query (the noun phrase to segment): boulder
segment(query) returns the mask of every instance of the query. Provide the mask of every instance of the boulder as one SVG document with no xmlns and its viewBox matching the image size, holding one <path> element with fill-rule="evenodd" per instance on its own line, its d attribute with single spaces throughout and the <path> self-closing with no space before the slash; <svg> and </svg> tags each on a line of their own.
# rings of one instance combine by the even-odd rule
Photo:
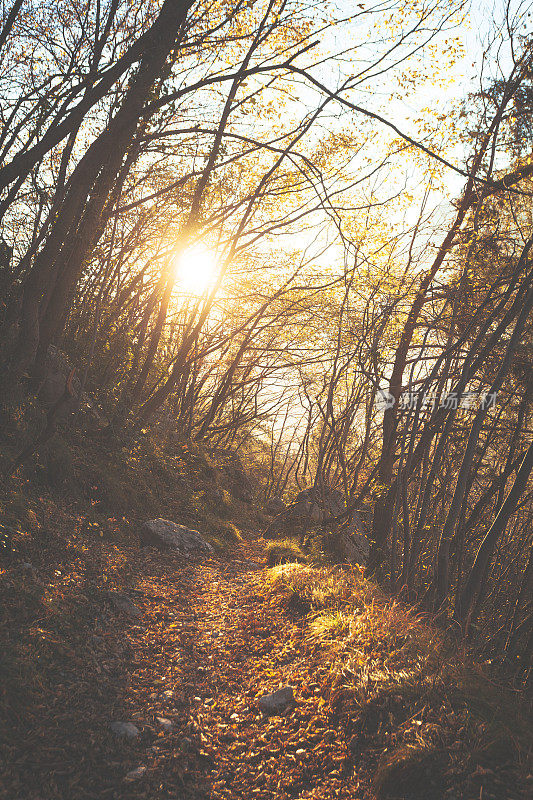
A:
<svg viewBox="0 0 533 800">
<path fill-rule="evenodd" d="M 153 546 L 161 550 L 175 550 L 186 556 L 195 552 L 206 553 L 214 553 L 213 548 L 202 536 L 199 532 L 165 519 L 157 519 L 146 522 L 141 528 L 140 533 L 141 545 Z"/>
<path fill-rule="evenodd" d="M 264 509 L 266 513 L 272 515 L 276 515 L 281 513 L 285 511 L 287 507 L 284 501 L 278 496 L 274 496 L 269 499 L 265 505 Z"/>
<path fill-rule="evenodd" d="M 362 566 L 366 564 L 370 551 L 370 542 L 365 536 L 355 531 L 351 532 L 342 529 L 334 535 L 335 549 L 338 555 L 344 560 L 353 564 L 358 564 Z"/>
<path fill-rule="evenodd" d="M 263 695 L 257 702 L 259 709 L 269 715 L 277 715 L 282 713 L 295 704 L 294 690 L 290 685 L 279 689 L 272 693 Z"/>
<path fill-rule="evenodd" d="M 309 508 L 309 515 L 314 519 L 321 521 L 330 516 L 338 516 L 345 510 L 345 506 L 343 494 L 340 491 L 324 486 L 321 490 L 313 487 L 299 492 L 296 498 L 296 505 L 301 504 L 308 504 Z"/>
</svg>

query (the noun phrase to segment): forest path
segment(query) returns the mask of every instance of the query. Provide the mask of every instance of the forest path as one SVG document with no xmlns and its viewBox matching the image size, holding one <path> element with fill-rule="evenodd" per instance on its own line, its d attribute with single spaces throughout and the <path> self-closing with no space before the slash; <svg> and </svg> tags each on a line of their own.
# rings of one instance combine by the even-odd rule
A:
<svg viewBox="0 0 533 800">
<path fill-rule="evenodd" d="M 483 720 L 496 713 L 490 703 L 483 717 L 472 717 L 461 696 L 439 671 L 419 673 L 415 683 L 408 675 L 426 651 L 416 649 L 416 620 L 411 643 L 404 611 L 375 607 L 372 593 L 365 608 L 371 630 L 364 653 L 372 671 L 362 671 L 358 683 L 367 693 L 362 717 L 360 701 L 350 699 L 350 666 L 339 686 L 335 679 L 335 664 L 345 663 L 342 637 L 315 636 L 304 595 L 271 590 L 261 541 L 246 541 L 223 556 L 185 559 L 178 554 L 92 540 L 91 551 L 65 547 L 61 537 L 35 570 L 17 566 L 5 572 L 0 583 L 0 607 L 4 613 L 5 647 L 0 652 L 0 797 L 5 800 L 299 800 L 372 800 L 376 770 L 385 752 L 401 753 L 427 751 L 425 742 L 439 744 L 429 761 L 406 760 L 402 770 L 385 770 L 389 788 L 380 795 L 426 800 L 445 797 L 478 800 L 515 800 L 531 796 L 507 744 L 513 733 L 505 721 L 493 729 Z M 283 686 L 293 687 L 296 705 L 271 718 L 261 712 L 257 699 Z M 420 645 L 427 648 L 433 633 L 420 628 Z M 518 730 L 518 717 L 511 711 L 514 729 Z"/>
<path fill-rule="evenodd" d="M 148 721 L 157 732 L 157 716 L 172 720 L 173 729 L 151 738 L 147 747 L 137 742 L 123 747 L 128 764 L 121 764 L 122 774 L 138 771 L 105 796 L 164 798 L 275 798 L 279 800 L 298 798 L 358 798 L 357 781 L 342 774 L 349 758 L 343 735 L 332 728 L 322 693 L 328 668 L 312 655 L 316 648 L 305 634 L 305 618 L 292 615 L 265 591 L 264 555 L 257 543 L 249 542 L 231 560 L 215 558 L 180 567 L 158 554 L 146 557 L 144 576 L 137 586 L 143 597 L 144 624 L 130 626 L 126 632 L 136 657 L 125 703 L 130 709 L 129 719 L 141 729 Z M 279 716 L 266 717 L 257 707 L 257 698 L 284 685 L 294 686 L 296 705 Z"/>
</svg>

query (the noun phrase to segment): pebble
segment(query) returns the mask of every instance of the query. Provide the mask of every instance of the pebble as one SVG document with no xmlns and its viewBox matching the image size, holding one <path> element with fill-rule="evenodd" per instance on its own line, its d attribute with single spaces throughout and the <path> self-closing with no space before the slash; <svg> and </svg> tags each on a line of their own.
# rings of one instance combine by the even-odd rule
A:
<svg viewBox="0 0 533 800">
<path fill-rule="evenodd" d="M 166 718 L 162 717 L 157 717 L 157 721 L 162 729 L 165 731 L 171 731 L 173 727 L 173 725 L 172 721 Z"/>
<path fill-rule="evenodd" d="M 124 738 L 133 739 L 137 738 L 140 734 L 139 730 L 136 726 L 129 722 L 118 721 L 114 721 L 110 723 L 110 727 L 114 734 L 119 737 Z"/>
<path fill-rule="evenodd" d="M 272 693 L 266 694 L 259 698 L 257 704 L 261 711 L 267 714 L 272 715 L 280 714 L 290 706 L 295 705 L 294 691 L 291 686 L 285 686 Z"/>
<path fill-rule="evenodd" d="M 146 771 L 146 766 L 140 766 L 126 773 L 125 780 L 131 782 L 138 780 L 143 777 Z"/>
</svg>

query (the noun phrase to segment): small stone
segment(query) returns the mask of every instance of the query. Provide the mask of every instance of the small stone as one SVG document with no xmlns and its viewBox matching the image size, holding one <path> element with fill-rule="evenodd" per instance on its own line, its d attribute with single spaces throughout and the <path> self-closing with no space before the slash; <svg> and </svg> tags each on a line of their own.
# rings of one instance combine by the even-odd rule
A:
<svg viewBox="0 0 533 800">
<path fill-rule="evenodd" d="M 174 691 L 172 690 L 165 690 L 163 693 L 163 697 L 168 700 L 169 700 L 173 699 L 174 695 Z"/>
<path fill-rule="evenodd" d="M 293 688 L 288 686 L 279 689 L 272 693 L 264 695 L 257 701 L 258 706 L 265 714 L 272 715 L 280 714 L 289 707 L 295 704 L 295 700 Z"/>
<path fill-rule="evenodd" d="M 173 725 L 172 721 L 166 718 L 161 717 L 157 717 L 157 721 L 162 729 L 165 731 L 171 731 L 173 727 Z"/>
<path fill-rule="evenodd" d="M 131 782 L 138 780 L 143 777 L 146 772 L 146 766 L 140 766 L 126 773 L 125 780 Z"/>
<path fill-rule="evenodd" d="M 305 749 L 300 748 L 295 751 L 295 754 L 299 756 L 305 755 L 306 752 Z"/>
<path fill-rule="evenodd" d="M 103 593 L 106 600 L 118 611 L 124 613 L 134 619 L 140 619 L 143 615 L 141 610 L 132 602 L 128 596 L 123 593 L 115 591 L 104 591 Z"/>
<path fill-rule="evenodd" d="M 136 726 L 129 722 L 118 721 L 114 721 L 110 723 L 110 727 L 114 734 L 119 737 L 123 738 L 132 739 L 136 739 L 141 734 Z"/>
</svg>

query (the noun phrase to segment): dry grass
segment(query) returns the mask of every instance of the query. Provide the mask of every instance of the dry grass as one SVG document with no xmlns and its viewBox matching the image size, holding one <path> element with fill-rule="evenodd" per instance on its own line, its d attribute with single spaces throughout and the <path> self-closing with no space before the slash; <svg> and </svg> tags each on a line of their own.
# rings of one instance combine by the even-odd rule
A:
<svg viewBox="0 0 533 800">
<path fill-rule="evenodd" d="M 288 564 L 272 568 L 267 575 L 267 585 L 272 593 L 285 596 L 289 598 L 294 594 L 298 594 L 304 599 L 309 601 L 315 610 L 339 607 L 348 604 L 362 601 L 363 596 L 369 596 L 371 591 L 370 585 L 363 579 L 363 574 L 360 569 L 352 570 L 324 567 L 319 568 L 308 565 Z"/>
<path fill-rule="evenodd" d="M 309 636 L 328 646 L 335 642 L 336 658 L 331 667 L 335 686 L 360 687 L 378 683 L 382 686 L 405 682 L 407 677 L 419 679 L 424 671 L 439 669 L 442 663 L 442 641 L 438 634 L 411 610 L 394 601 L 387 600 L 374 585 L 365 579 L 361 569 L 319 568 L 306 565 L 288 564 L 272 568 L 266 578 L 270 591 L 293 602 L 295 597 L 308 604 L 313 613 L 309 623 Z"/>
<path fill-rule="evenodd" d="M 352 747 L 354 765 L 367 750 L 378 754 L 371 768 L 376 796 L 382 800 L 427 800 L 461 796 L 499 798 L 500 783 L 520 785 L 533 744 L 525 709 L 520 707 L 520 697 L 491 682 L 470 657 L 460 654 L 455 643 L 434 627 L 428 618 L 385 596 L 363 576 L 363 571 L 290 564 L 272 568 L 267 575 L 267 591 L 290 607 L 298 603 L 309 608 L 306 637 L 321 649 L 328 667 L 329 704 Z M 463 794 L 453 795 L 458 780 L 464 782 Z"/>
</svg>

